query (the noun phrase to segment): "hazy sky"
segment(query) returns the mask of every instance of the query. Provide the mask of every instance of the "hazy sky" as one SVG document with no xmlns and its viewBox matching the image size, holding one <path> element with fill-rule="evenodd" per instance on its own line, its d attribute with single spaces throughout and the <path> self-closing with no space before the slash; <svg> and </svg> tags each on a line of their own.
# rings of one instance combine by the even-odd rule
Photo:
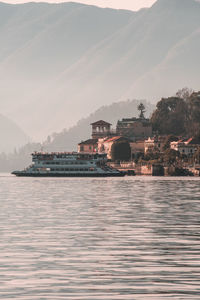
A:
<svg viewBox="0 0 200 300">
<path fill-rule="evenodd" d="M 137 10 L 143 7 L 148 7 L 152 5 L 157 0 L 78 0 L 69 0 L 71 1 L 65 0 L 35 0 L 31 1 L 21 0 L 7 0 L 3 2 L 5 2 L 15 4 L 13 3 L 18 3 L 37 2 L 47 2 L 51 3 L 68 2 L 79 2 L 87 4 L 97 5 L 103 7 L 108 7 L 124 9 Z"/>
</svg>

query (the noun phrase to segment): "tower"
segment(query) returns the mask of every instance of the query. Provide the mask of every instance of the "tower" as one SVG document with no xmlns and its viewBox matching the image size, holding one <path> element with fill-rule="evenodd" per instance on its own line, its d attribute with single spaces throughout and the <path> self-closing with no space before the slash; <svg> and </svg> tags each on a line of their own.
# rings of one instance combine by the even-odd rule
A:
<svg viewBox="0 0 200 300">
<path fill-rule="evenodd" d="M 111 131 L 111 125 L 113 125 L 109 123 L 102 120 L 100 120 L 91 124 L 92 128 L 92 138 L 95 139 L 102 138 L 110 135 Z"/>
</svg>

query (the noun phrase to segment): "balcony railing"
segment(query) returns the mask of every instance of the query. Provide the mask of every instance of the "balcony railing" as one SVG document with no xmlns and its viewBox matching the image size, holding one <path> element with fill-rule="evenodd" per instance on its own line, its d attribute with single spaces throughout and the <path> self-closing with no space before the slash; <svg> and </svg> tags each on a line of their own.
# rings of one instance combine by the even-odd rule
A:
<svg viewBox="0 0 200 300">
<path fill-rule="evenodd" d="M 92 134 L 116 134 L 116 130 L 114 129 L 107 131 L 100 131 L 94 130 L 93 129 Z"/>
</svg>

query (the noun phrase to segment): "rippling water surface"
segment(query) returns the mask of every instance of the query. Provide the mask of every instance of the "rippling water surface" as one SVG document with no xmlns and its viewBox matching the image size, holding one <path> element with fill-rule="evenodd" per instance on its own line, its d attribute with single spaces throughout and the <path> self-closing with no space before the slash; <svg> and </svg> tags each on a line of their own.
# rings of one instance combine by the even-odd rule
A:
<svg viewBox="0 0 200 300">
<path fill-rule="evenodd" d="M 77 179 L 47 179 L 18 178 L 1 174 L 0 179 L 0 299 L 85 299 L 89 300 L 108 299 L 200 299 L 200 178 L 163 178 L 141 177 L 98 179 L 85 178 Z"/>
</svg>

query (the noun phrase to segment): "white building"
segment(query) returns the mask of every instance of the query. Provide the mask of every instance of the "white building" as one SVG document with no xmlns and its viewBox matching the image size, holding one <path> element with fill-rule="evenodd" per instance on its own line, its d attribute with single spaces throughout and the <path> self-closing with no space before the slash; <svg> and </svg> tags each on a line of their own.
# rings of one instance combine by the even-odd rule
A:
<svg viewBox="0 0 200 300">
<path fill-rule="evenodd" d="M 175 142 L 175 141 L 170 143 L 170 148 L 174 150 L 178 151 L 182 154 L 184 154 L 188 156 L 192 156 L 197 150 L 200 146 L 200 145 L 199 141 L 194 138 L 191 138 L 187 140 L 180 140 Z"/>
<path fill-rule="evenodd" d="M 165 143 L 166 137 L 164 136 L 159 136 L 157 137 L 158 136 L 151 138 L 150 137 L 146 140 L 144 142 L 144 150 L 145 154 L 150 151 L 155 151 L 156 148 L 159 152 L 161 152 L 163 147 Z"/>
</svg>

